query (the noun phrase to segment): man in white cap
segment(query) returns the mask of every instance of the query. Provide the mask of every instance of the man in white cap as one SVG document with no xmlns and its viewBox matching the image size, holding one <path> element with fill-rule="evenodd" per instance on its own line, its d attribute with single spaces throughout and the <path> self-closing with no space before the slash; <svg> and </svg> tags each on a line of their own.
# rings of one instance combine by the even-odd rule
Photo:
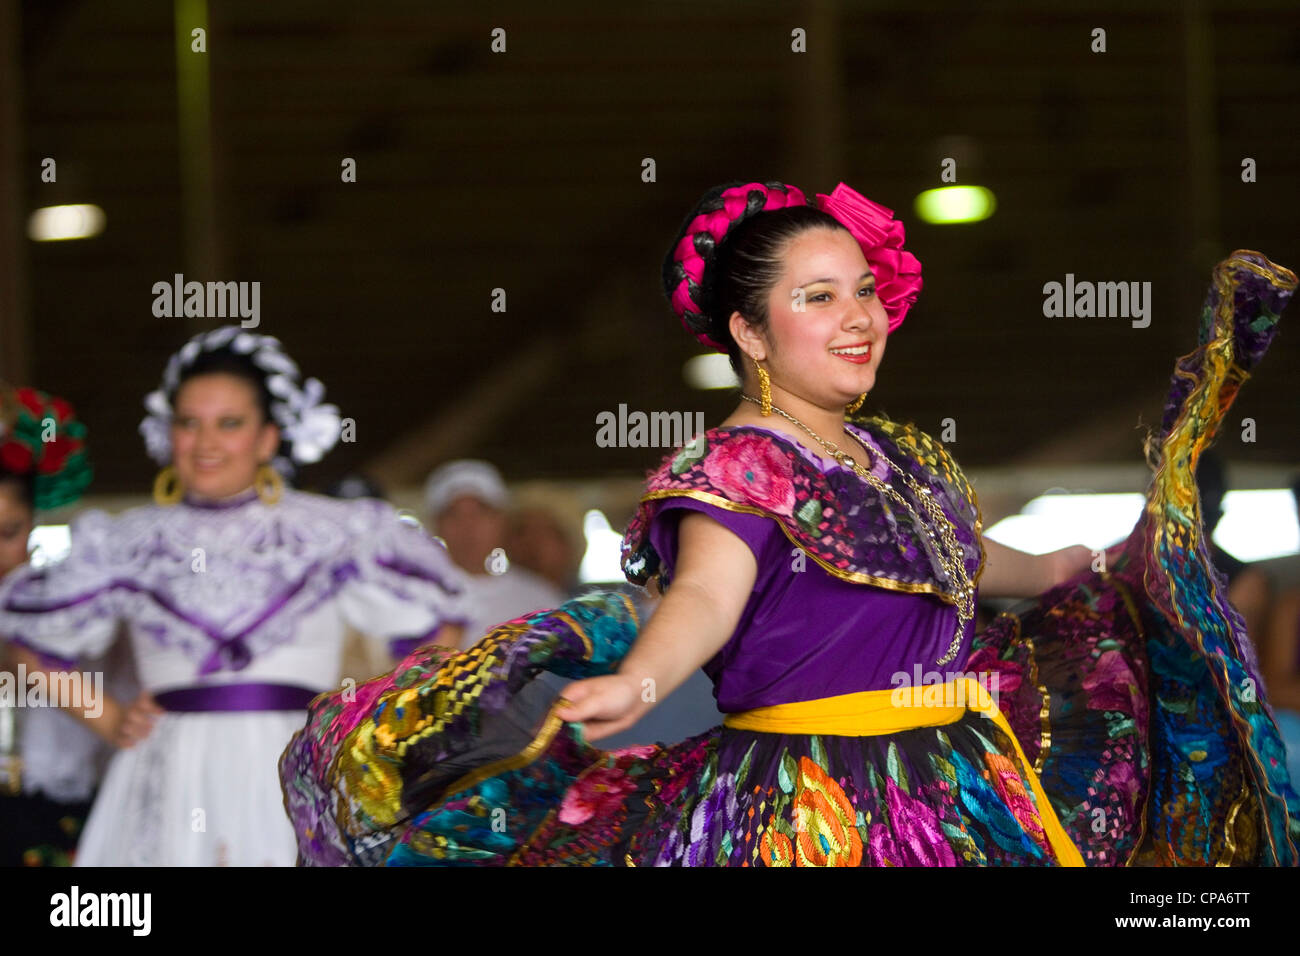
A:
<svg viewBox="0 0 1300 956">
<path fill-rule="evenodd" d="M 457 460 L 441 466 L 430 475 L 425 488 L 425 511 L 429 529 L 445 542 L 451 559 L 469 575 L 466 607 L 471 619 L 464 626 L 465 641 L 462 647 L 469 647 L 495 625 L 534 610 L 559 607 L 566 596 L 541 577 L 521 567 L 512 565 L 503 547 L 506 537 L 509 494 L 497 468 L 482 460 Z"/>
</svg>

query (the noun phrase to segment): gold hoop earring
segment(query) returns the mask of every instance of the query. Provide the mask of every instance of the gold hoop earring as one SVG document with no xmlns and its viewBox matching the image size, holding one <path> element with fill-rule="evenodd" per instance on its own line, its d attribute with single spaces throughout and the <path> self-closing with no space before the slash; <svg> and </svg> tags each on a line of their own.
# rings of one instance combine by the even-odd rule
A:
<svg viewBox="0 0 1300 956">
<path fill-rule="evenodd" d="M 772 411 L 770 376 L 768 372 L 759 365 L 757 360 L 754 360 L 755 367 L 758 375 L 760 390 L 761 408 L 761 414 L 765 417 L 770 416 Z"/>
<path fill-rule="evenodd" d="M 261 501 L 268 505 L 274 505 L 280 500 L 284 489 L 283 481 L 278 471 L 268 464 L 264 464 L 258 467 L 254 482 L 254 486 Z"/>
<path fill-rule="evenodd" d="M 152 492 L 153 500 L 157 505 L 165 507 L 176 505 L 183 498 L 184 490 L 176 470 L 173 466 L 169 465 L 161 469 L 155 479 Z"/>
<path fill-rule="evenodd" d="M 868 393 L 865 392 L 852 403 L 846 406 L 846 414 L 853 414 L 859 410 L 867 397 Z"/>
</svg>

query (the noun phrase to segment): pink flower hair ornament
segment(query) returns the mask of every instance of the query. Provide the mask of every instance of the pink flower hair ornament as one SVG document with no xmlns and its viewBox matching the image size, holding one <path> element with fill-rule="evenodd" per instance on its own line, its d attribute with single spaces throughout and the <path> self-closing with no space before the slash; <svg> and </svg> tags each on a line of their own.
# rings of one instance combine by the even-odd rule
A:
<svg viewBox="0 0 1300 956">
<path fill-rule="evenodd" d="M 672 253 L 669 298 L 684 327 L 709 349 L 725 352 L 728 348 L 708 333 L 709 320 L 700 304 L 705 275 L 719 244 L 735 224 L 760 212 L 809 204 L 800 188 L 787 184 L 754 182 L 727 188 L 689 223 Z M 816 194 L 816 207 L 830 214 L 843 225 L 858 242 L 876 280 L 876 288 L 889 319 L 888 331 L 892 333 L 903 321 L 922 288 L 921 265 L 916 257 L 902 248 L 905 235 L 903 223 L 894 219 L 892 210 L 868 199 L 841 181 L 830 195 Z"/>
</svg>

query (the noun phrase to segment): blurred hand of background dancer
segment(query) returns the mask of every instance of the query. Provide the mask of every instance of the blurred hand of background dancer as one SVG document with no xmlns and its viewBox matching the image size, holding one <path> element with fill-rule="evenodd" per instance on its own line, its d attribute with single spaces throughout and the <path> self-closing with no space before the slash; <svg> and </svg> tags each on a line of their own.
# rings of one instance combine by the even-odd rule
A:
<svg viewBox="0 0 1300 956">
<path fill-rule="evenodd" d="M 146 691 L 140 693 L 128 708 L 122 711 L 114 733 L 108 740 L 119 748 L 129 748 L 147 737 L 152 730 L 157 717 L 166 712 L 158 706 L 150 694 Z"/>
<path fill-rule="evenodd" d="M 115 747 L 127 748 L 147 737 L 157 716 L 164 712 L 147 692 L 143 692 L 128 706 L 109 694 L 103 694 L 101 714 L 94 717 L 88 716 L 81 705 L 69 705 L 60 708 L 84 724 L 99 737 Z M 21 663 L 28 675 L 39 672 L 45 674 L 51 681 L 55 680 L 59 671 L 44 664 L 39 656 L 26 648 L 16 644 L 11 646 L 9 653 L 13 667 Z"/>
</svg>

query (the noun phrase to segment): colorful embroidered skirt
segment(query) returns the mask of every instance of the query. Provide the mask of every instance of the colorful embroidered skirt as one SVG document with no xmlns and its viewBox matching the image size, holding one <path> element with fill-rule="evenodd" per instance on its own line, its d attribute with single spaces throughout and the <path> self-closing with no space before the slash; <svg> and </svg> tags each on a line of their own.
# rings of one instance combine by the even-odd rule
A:
<svg viewBox="0 0 1300 956">
<path fill-rule="evenodd" d="M 1217 267 L 1201 321 L 1200 347 L 1179 362 L 1161 430 L 1147 446 L 1153 472 L 1144 516 L 1104 570 L 1090 571 L 1005 613 L 975 638 L 963 670 L 998 675 L 998 703 L 1017 741 L 974 710 L 947 724 L 869 735 L 771 733 L 722 727 L 675 744 L 603 752 L 553 715 L 555 690 L 537 678 L 544 670 L 574 680 L 614 672 L 636 634 L 637 621 L 626 595 L 600 591 L 496 628 L 468 652 L 422 647 L 387 676 L 313 701 L 308 722 L 280 759 L 286 806 L 298 835 L 301 863 L 316 865 L 1055 865 L 1066 862 L 1046 833 L 1058 821 L 1085 865 L 1298 865 L 1300 807 L 1249 639 L 1207 551 L 1194 481 L 1196 463 L 1240 385 L 1265 351 L 1296 279 L 1258 254 L 1240 252 Z M 1035 782 L 1051 805 L 1038 805 Z"/>
<path fill-rule="evenodd" d="M 722 727 L 674 745 L 603 751 L 583 743 L 577 729 L 550 714 L 555 692 L 536 679 L 542 668 L 574 678 L 612 672 L 635 636 L 635 616 L 626 596 L 613 592 L 593 592 L 562 607 L 501 626 L 465 653 L 429 647 L 408 657 L 393 675 L 360 687 L 355 703 L 318 697 L 309 725 L 281 761 L 287 805 L 299 832 L 302 862 L 322 864 L 637 865 L 1051 865 L 1057 862 L 1013 744 L 993 721 L 971 710 L 953 723 L 873 736 L 766 733 Z"/>
</svg>

